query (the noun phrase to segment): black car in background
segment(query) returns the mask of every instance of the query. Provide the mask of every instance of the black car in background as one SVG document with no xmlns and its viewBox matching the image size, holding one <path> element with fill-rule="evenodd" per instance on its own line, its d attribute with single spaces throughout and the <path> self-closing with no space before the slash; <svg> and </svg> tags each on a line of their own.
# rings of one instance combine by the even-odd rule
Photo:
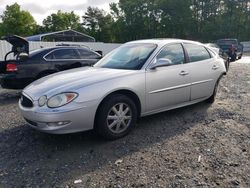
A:
<svg viewBox="0 0 250 188">
<path fill-rule="evenodd" d="M 226 53 L 227 53 L 230 58 L 231 61 L 234 61 L 238 59 L 242 59 L 241 58 L 243 55 L 243 45 L 241 44 L 240 43 L 237 39 L 221 39 L 217 40 L 217 45 Z"/>
<path fill-rule="evenodd" d="M 30 52 L 29 51 L 28 41 L 18 36 L 13 36 L 9 37 L 6 37 L 5 40 L 12 44 L 12 51 L 6 54 L 4 62 L 0 62 L 0 71 L 1 77 L 0 83 L 3 88 L 12 89 L 22 89 L 33 81 L 45 76 L 61 71 L 86 66 L 90 66 L 94 64 L 103 57 L 100 54 L 92 50 L 87 47 L 77 46 L 63 45 L 54 47 L 38 49 Z M 14 58 L 8 60 L 8 56 L 12 53 L 14 54 Z"/>
</svg>

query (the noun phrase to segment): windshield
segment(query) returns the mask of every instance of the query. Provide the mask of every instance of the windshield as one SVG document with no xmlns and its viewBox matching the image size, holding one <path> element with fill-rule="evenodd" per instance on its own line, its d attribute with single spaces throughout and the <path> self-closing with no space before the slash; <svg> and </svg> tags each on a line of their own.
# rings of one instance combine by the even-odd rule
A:
<svg viewBox="0 0 250 188">
<path fill-rule="evenodd" d="M 237 45 L 237 41 L 235 40 L 220 40 L 216 43 L 218 43 L 218 45 L 233 45 L 231 44 L 236 45 Z"/>
<path fill-rule="evenodd" d="M 155 49 L 157 46 L 154 44 L 128 44 L 122 46 L 115 50 L 105 57 L 98 62 L 95 66 L 96 67 L 111 68 L 116 69 L 120 69 L 137 70 L 141 69 L 149 57 Z"/>
</svg>

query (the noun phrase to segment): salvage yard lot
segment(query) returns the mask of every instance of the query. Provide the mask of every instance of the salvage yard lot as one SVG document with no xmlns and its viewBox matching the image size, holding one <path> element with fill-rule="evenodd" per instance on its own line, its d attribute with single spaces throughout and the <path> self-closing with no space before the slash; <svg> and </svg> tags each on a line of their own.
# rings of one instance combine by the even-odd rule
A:
<svg viewBox="0 0 250 188">
<path fill-rule="evenodd" d="M 228 74 L 221 80 L 216 102 L 212 105 L 206 104 L 205 102 L 147 117 L 141 119 L 134 131 L 126 137 L 115 141 L 109 142 L 102 140 L 90 132 L 66 135 L 49 135 L 32 130 L 22 118 L 18 109 L 17 103 L 20 92 L 0 89 L 0 187 L 112 187 L 222 187 L 250 187 L 250 58 L 244 57 L 239 61 L 231 64 Z"/>
</svg>

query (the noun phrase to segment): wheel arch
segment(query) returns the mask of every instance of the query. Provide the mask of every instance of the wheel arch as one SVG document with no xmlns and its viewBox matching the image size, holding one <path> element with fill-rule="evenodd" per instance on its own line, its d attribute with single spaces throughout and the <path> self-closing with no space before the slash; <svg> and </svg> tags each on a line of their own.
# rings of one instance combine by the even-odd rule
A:
<svg viewBox="0 0 250 188">
<path fill-rule="evenodd" d="M 95 126 L 96 119 L 100 108 L 104 101 L 113 96 L 114 95 L 119 94 L 124 95 L 128 97 L 135 103 L 137 110 L 138 114 L 137 112 L 137 120 L 140 116 L 141 112 L 141 102 L 137 94 L 134 92 L 128 89 L 120 89 L 115 91 L 114 91 L 106 95 L 101 101 L 98 106 L 95 114 L 94 125 Z"/>
</svg>

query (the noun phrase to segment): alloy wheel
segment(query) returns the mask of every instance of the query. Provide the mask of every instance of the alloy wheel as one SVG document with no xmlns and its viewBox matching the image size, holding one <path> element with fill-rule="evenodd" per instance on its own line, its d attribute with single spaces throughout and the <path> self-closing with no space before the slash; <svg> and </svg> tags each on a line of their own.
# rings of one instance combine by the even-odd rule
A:
<svg viewBox="0 0 250 188">
<path fill-rule="evenodd" d="M 132 112 L 130 107 L 125 103 L 120 103 L 116 104 L 109 110 L 106 121 L 107 123 L 107 125 L 110 131 L 117 134 L 121 133 L 126 130 L 129 126 L 131 122 L 132 118 Z"/>
</svg>

